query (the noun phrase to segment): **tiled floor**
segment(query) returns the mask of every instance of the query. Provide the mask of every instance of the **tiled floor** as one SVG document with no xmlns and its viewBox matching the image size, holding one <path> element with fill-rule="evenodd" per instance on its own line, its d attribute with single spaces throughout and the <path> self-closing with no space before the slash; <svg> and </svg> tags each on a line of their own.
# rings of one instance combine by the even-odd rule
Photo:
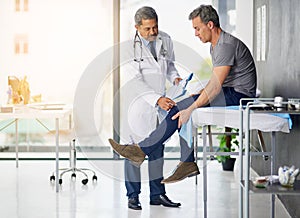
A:
<svg viewBox="0 0 300 218">
<path fill-rule="evenodd" d="M 123 180 L 123 161 L 111 161 L 105 160 L 89 162 L 87 161 L 77 161 L 77 165 L 81 167 L 90 167 L 96 170 L 99 182 L 95 183 L 90 182 L 85 186 L 80 183 L 82 178 L 79 174 L 76 181 L 72 181 L 68 175 L 64 179 L 59 193 L 55 193 L 55 186 L 49 180 L 51 173 L 55 167 L 55 162 L 43 160 L 37 161 L 27 161 L 23 160 L 17 169 L 14 161 L 0 161 L 1 180 L 0 185 L 0 218 L 99 218 L 113 217 L 124 218 L 152 217 L 167 218 L 186 217 L 190 218 L 203 217 L 203 208 L 202 173 L 198 178 L 198 185 L 195 185 L 195 178 L 189 178 L 183 181 L 177 183 L 166 185 L 167 194 L 171 200 L 182 203 L 181 208 L 168 208 L 161 206 L 149 206 L 149 190 L 147 180 L 146 163 L 143 164 L 143 175 L 142 192 L 140 196 L 140 200 L 143 208 L 141 211 L 134 211 L 127 208 L 127 199 L 125 195 L 125 188 Z M 233 172 L 226 172 L 222 171 L 220 164 L 215 161 L 209 161 L 208 170 L 208 217 L 212 218 L 229 217 L 238 217 L 238 168 Z M 250 211 L 250 217 L 260 217 L 258 218 L 270 217 L 270 195 L 250 195 L 251 204 Z M 289 218 L 285 210 L 276 198 L 276 217 L 281 218 Z M 178 162 L 174 160 L 167 160 L 165 163 L 165 175 L 168 175 Z M 68 161 L 61 161 L 60 166 L 68 166 Z M 202 161 L 197 162 L 201 171 L 202 166 Z"/>
</svg>

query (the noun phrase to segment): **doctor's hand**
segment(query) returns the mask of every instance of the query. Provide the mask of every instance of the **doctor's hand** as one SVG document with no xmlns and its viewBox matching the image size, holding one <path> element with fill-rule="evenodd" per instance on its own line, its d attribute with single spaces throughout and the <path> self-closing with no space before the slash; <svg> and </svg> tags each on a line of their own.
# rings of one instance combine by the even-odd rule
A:
<svg viewBox="0 0 300 218">
<path fill-rule="evenodd" d="M 160 97 L 157 102 L 157 103 L 161 109 L 162 107 L 162 109 L 167 111 L 169 110 L 176 104 L 172 99 L 165 97 Z"/>
<path fill-rule="evenodd" d="M 178 85 L 182 79 L 183 78 L 178 77 L 176 79 L 175 77 L 174 84 L 177 85 Z"/>
<path fill-rule="evenodd" d="M 189 106 L 189 108 L 180 111 L 172 117 L 172 120 L 174 120 L 178 118 L 179 119 L 178 122 L 178 128 L 179 128 L 185 123 L 189 120 L 190 117 L 193 110 L 193 108 L 192 110 Z"/>
</svg>

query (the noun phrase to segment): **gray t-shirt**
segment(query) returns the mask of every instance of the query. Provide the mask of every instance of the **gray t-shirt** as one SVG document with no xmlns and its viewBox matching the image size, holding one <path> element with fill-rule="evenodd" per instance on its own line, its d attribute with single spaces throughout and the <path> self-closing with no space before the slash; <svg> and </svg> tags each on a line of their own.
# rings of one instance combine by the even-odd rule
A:
<svg viewBox="0 0 300 218">
<path fill-rule="evenodd" d="M 250 97 L 255 97 L 257 80 L 255 63 L 251 54 L 249 50 L 245 44 L 240 40 L 236 38 L 228 33 L 222 31 L 220 35 L 219 39 L 214 49 L 211 48 L 212 63 L 214 67 L 221 66 L 232 66 L 229 73 L 223 84 L 223 87 L 233 87 L 235 91 L 246 95 Z"/>
</svg>

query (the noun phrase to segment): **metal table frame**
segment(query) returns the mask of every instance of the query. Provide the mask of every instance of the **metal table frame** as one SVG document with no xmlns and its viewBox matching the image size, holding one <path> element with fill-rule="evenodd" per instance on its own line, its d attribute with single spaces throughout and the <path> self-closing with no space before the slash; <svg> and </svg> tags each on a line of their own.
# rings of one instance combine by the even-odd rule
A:
<svg viewBox="0 0 300 218">
<path fill-rule="evenodd" d="M 241 148 L 239 154 L 240 165 L 239 166 L 239 182 L 240 180 L 239 189 L 239 218 L 249 218 L 249 207 L 250 199 L 249 201 L 250 181 L 250 169 L 251 165 L 250 160 L 251 153 L 250 150 L 250 114 L 254 107 L 257 109 L 257 104 L 262 103 L 269 105 L 274 104 L 274 98 L 260 98 L 258 99 L 251 99 L 256 101 L 248 102 L 245 109 L 243 108 L 242 103 L 244 101 L 248 101 L 249 99 L 241 99 L 240 104 L 240 126 L 239 139 L 241 147 L 243 147 L 243 137 L 244 119 L 243 113 L 247 114 L 246 115 L 245 124 L 245 147 L 244 145 L 245 153 L 245 168 L 243 166 L 243 153 Z M 290 190 L 282 191 L 274 186 L 273 190 L 267 190 L 265 193 L 271 194 L 271 199 L 270 217 L 275 218 L 275 194 L 277 193 L 286 194 L 299 194 L 299 188 L 293 193 L 295 190 Z M 273 131 L 271 133 L 271 175 L 274 175 L 275 169 L 276 151 L 275 153 L 276 141 L 275 134 L 277 133 Z M 284 113 L 295 114 L 299 115 L 300 113 L 299 111 L 287 111 L 289 110 L 281 111 L 272 111 L 274 110 L 266 111 L 261 110 L 256 113 Z M 283 102 L 283 105 L 287 105 L 289 102 Z M 245 177 L 243 173 L 244 168 L 245 170 Z M 278 184 L 277 187 L 281 187 Z M 243 207 L 245 203 L 245 208 Z"/>
<path fill-rule="evenodd" d="M 246 107 L 247 116 L 246 123 L 247 129 L 244 136 L 243 133 L 243 124 L 245 117 L 243 114 L 244 107 L 240 106 L 242 109 L 239 110 L 239 118 L 240 122 L 239 131 L 239 135 L 240 147 L 239 152 L 208 152 L 207 149 L 207 131 L 206 131 L 208 124 L 201 125 L 202 129 L 203 153 L 203 197 L 204 217 L 207 218 L 207 156 L 212 155 L 238 155 L 240 160 L 239 170 L 240 172 L 239 179 L 242 184 L 243 176 L 243 155 L 247 156 L 246 157 L 246 170 L 245 174 L 246 176 L 245 180 L 248 182 L 245 182 L 244 187 L 245 201 L 246 205 L 245 212 L 245 217 L 249 217 L 249 191 L 249 176 L 250 172 L 249 168 L 250 164 L 250 156 L 259 155 L 266 155 L 271 156 L 271 174 L 273 174 L 275 165 L 275 132 L 271 132 L 271 142 L 272 152 L 250 152 L 250 114 Z M 243 217 L 243 188 L 240 184 L 239 195 L 239 217 Z M 194 132 L 193 132 L 195 152 L 196 160 L 198 159 L 197 154 L 198 136 L 197 127 L 194 127 Z M 274 208 L 275 196 L 276 195 L 272 194 L 272 204 L 271 213 L 274 214 Z M 245 135 L 245 152 L 243 152 L 243 138 Z M 253 99 L 242 99 L 245 100 L 257 100 L 257 98 Z M 197 183 L 197 176 L 196 178 L 196 185 Z M 272 100 L 268 98 L 267 100 Z M 219 134 L 224 134 L 223 132 Z"/>
<path fill-rule="evenodd" d="M 3 120 L 12 119 L 14 120 L 7 125 L 0 129 L 0 131 L 1 131 L 10 125 L 14 123 L 15 123 L 15 137 L 16 143 L 15 141 L 16 161 L 16 165 L 17 169 L 19 167 L 18 144 L 18 135 L 19 137 L 18 128 L 18 123 L 19 119 L 35 119 L 39 121 L 39 119 L 54 119 L 55 121 L 55 134 L 56 156 L 56 165 L 55 169 L 56 173 L 56 192 L 60 191 L 59 190 L 59 180 L 58 182 L 59 174 L 59 120 L 64 118 L 69 117 L 69 126 L 70 128 L 72 117 L 71 119 L 72 113 L 72 109 L 70 108 L 65 108 L 61 110 L 43 110 L 33 109 L 26 106 L 22 106 L 24 107 L 18 108 L 15 112 L 7 113 L 0 113 L 0 120 Z"/>
</svg>

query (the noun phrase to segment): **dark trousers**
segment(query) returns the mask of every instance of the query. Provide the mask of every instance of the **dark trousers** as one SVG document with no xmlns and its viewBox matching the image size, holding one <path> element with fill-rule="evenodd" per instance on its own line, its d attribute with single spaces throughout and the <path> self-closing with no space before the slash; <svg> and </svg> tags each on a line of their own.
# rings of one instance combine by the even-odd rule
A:
<svg viewBox="0 0 300 218">
<path fill-rule="evenodd" d="M 166 117 L 150 135 L 149 137 L 138 143 L 141 148 L 145 154 L 149 156 L 165 142 L 176 130 L 179 131 L 178 126 L 178 119 L 173 120 L 171 119 L 176 113 L 189 107 L 200 95 L 194 95 L 183 100 L 177 103 L 177 106 L 175 106 L 171 109 Z M 236 92 L 234 88 L 228 87 L 223 87 L 221 93 L 207 106 L 226 106 L 239 105 L 239 100 L 242 98 L 250 97 L 243 94 Z M 189 148 L 184 140 L 180 138 L 181 156 L 180 160 L 184 162 L 194 162 L 194 152 L 193 148 Z"/>
<path fill-rule="evenodd" d="M 160 146 L 148 155 L 148 168 L 149 178 L 150 196 L 150 200 L 154 200 L 156 198 L 160 195 L 166 193 L 164 184 L 160 184 L 163 178 L 163 168 L 164 160 L 163 156 L 164 152 L 164 146 L 162 143 Z M 129 160 L 125 159 L 124 167 L 125 171 L 125 184 L 127 191 L 127 195 L 129 198 L 136 197 L 140 194 L 141 190 L 141 176 L 140 167 L 134 166 Z"/>
</svg>

